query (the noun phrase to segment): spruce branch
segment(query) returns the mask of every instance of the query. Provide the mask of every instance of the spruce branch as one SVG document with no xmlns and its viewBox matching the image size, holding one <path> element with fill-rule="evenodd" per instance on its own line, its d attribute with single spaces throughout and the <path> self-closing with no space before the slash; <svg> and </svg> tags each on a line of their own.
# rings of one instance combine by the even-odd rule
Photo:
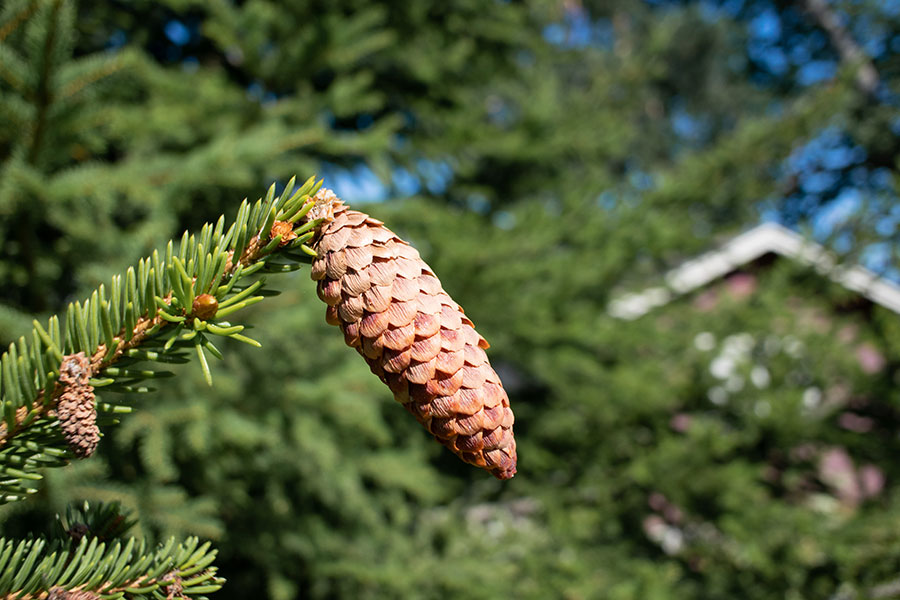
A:
<svg viewBox="0 0 900 600">
<path fill-rule="evenodd" d="M 34 128 L 31 134 L 31 142 L 26 161 L 30 164 L 35 164 L 44 138 L 51 105 L 53 101 L 50 81 L 52 72 L 56 66 L 54 58 L 54 47 L 60 43 L 61 29 L 65 25 L 59 21 L 71 22 L 73 18 L 73 7 L 63 4 L 62 0 L 55 0 L 48 6 L 46 18 L 48 25 L 47 33 L 43 38 L 42 52 L 34 57 L 39 75 L 35 92 L 37 111 Z"/>
<path fill-rule="evenodd" d="M 880 85 L 880 76 L 872 60 L 860 45 L 853 37 L 846 26 L 842 23 L 835 10 L 831 8 L 826 0 L 802 0 L 801 5 L 815 20 L 818 25 L 826 32 L 832 44 L 839 54 L 841 61 L 853 68 L 857 87 L 864 95 L 870 98 L 874 98 Z"/>
<path fill-rule="evenodd" d="M 104 402 L 95 397 L 95 392 L 133 394 L 153 391 L 144 383 L 173 374 L 147 365 L 184 363 L 193 352 L 208 383 L 213 383 L 207 355 L 221 359 L 223 355 L 211 339 L 222 336 L 259 347 L 259 342 L 242 334 L 245 326 L 228 320 L 238 311 L 273 295 L 261 274 L 296 271 L 316 253 L 307 246 L 319 221 L 307 217 L 321 183 L 311 178 L 296 191 L 293 177 L 276 199 L 274 183 L 263 198 L 254 203 L 242 202 L 234 223 L 226 229 L 224 217 L 206 225 L 195 235 L 185 232 L 177 246 L 170 240 L 163 254 L 156 252 L 93 292 L 86 300 L 70 304 L 63 320 L 52 316 L 46 324 L 35 321 L 30 341 L 22 337 L 0 356 L 0 503 L 20 500 L 36 490 L 41 468 L 66 465 L 71 458 L 90 456 L 104 427 L 118 422 L 118 415 L 132 411 L 129 404 Z"/>
<path fill-rule="evenodd" d="M 64 515 L 58 515 L 50 537 L 17 541 L 0 538 L 0 600 L 110 600 L 120 598 L 199 598 L 220 588 L 225 581 L 216 575 L 217 569 L 213 564 L 217 553 L 208 542 L 201 544 L 195 536 L 178 543 L 172 538 L 152 549 L 146 541 L 124 536 L 136 522 L 118 503 L 83 503 L 79 505 L 69 505 Z"/>
<path fill-rule="evenodd" d="M 27 1 L 22 1 L 15 3 L 8 3 L 4 8 L 2 16 L 0 16 L 0 42 L 3 42 L 8 35 L 17 29 L 19 25 L 26 21 L 36 9 L 36 2 Z"/>
<path fill-rule="evenodd" d="M 371 369 L 434 437 L 465 461 L 506 480 L 516 473 L 516 447 L 509 399 L 483 350 L 489 347 L 416 250 L 374 218 L 350 209 L 312 177 L 296 191 L 293 177 L 277 199 L 274 185 L 256 203 L 241 202 L 235 221 L 226 229 L 224 216 L 203 226 L 198 234 L 184 233 L 178 245 L 170 240 L 163 254 L 155 252 L 93 292 L 86 300 L 70 304 L 63 319 L 51 317 L 46 324 L 35 321 L 30 341 L 22 337 L 0 356 L 0 503 L 20 500 L 35 491 L 43 468 L 66 465 L 70 459 L 91 456 L 103 431 L 131 406 L 100 401 L 95 392 L 132 394 L 150 391 L 145 381 L 173 375 L 151 365 L 186 362 L 192 350 L 208 383 L 213 383 L 207 356 L 224 357 L 212 341 L 217 335 L 258 346 L 259 342 L 243 335 L 246 326 L 231 320 L 238 311 L 270 296 L 263 273 L 290 272 L 307 263 L 321 299 L 327 304 L 326 321 L 341 328 L 346 342 L 364 356 Z M 190 598 L 215 591 L 223 584 L 211 565 L 216 553 L 193 537 L 178 545 L 173 540 L 151 552 L 144 542 L 120 539 L 121 525 L 113 511 L 91 513 L 87 508 L 58 522 L 67 546 L 40 538 L 17 542 L 0 539 L 0 599 Z"/>
<path fill-rule="evenodd" d="M 0 539 L 0 600 L 72 599 L 163 598 L 197 598 L 220 589 L 225 580 L 216 576 L 216 568 L 210 566 L 217 555 L 208 542 L 200 544 L 198 537 L 191 537 L 177 545 L 173 537 L 154 551 L 147 543 L 133 538 L 112 543 L 101 542 L 98 538 L 85 536 L 73 549 L 60 549 L 42 539 L 19 541 Z"/>
</svg>

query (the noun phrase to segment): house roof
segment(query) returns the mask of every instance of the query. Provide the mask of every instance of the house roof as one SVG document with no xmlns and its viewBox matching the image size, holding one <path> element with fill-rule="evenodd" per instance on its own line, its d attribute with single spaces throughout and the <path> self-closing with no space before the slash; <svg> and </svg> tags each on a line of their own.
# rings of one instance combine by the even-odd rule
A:
<svg viewBox="0 0 900 600">
<path fill-rule="evenodd" d="M 833 253 L 793 231 L 775 223 L 765 223 L 732 239 L 719 248 L 695 258 L 668 272 L 664 277 L 664 285 L 648 288 L 640 292 L 627 294 L 612 300 L 608 306 L 608 313 L 615 317 L 628 320 L 639 318 L 654 308 L 668 303 L 676 298 L 699 288 L 769 253 L 787 257 L 809 266 L 839 284 L 900 315 L 900 286 L 861 266 L 845 266 L 838 264 Z"/>
</svg>

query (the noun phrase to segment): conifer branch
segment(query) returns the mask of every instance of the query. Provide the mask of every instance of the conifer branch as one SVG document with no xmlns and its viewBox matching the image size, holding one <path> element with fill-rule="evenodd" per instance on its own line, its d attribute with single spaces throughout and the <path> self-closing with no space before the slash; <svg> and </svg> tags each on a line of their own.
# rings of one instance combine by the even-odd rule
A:
<svg viewBox="0 0 900 600">
<path fill-rule="evenodd" d="M 45 326 L 35 320 L 30 342 L 22 337 L 0 357 L 0 406 L 3 418 L 0 428 L 0 503 L 18 500 L 35 491 L 41 467 L 62 466 L 71 458 L 89 456 L 96 444 L 93 428 L 115 423 L 119 414 L 130 412 L 131 406 L 95 401 L 94 391 L 131 394 L 152 391 L 142 383 L 172 374 L 168 372 L 145 367 L 147 362 L 172 363 L 188 362 L 188 349 L 195 352 L 208 383 L 212 383 L 206 355 L 223 356 L 210 339 L 216 335 L 259 346 L 259 342 L 243 335 L 244 326 L 224 319 L 274 293 L 264 289 L 266 280 L 253 275 L 294 271 L 316 254 L 306 245 L 319 221 L 304 219 L 314 203 L 310 199 L 322 184 L 311 178 L 295 192 L 294 178 L 276 199 L 274 183 L 263 200 L 241 203 L 235 222 L 226 230 L 223 216 L 215 224 L 207 223 L 196 236 L 185 232 L 178 247 L 170 241 L 163 256 L 156 252 L 112 280 L 108 290 L 102 284 L 86 301 L 70 304 L 62 324 L 54 315 Z"/>
<path fill-rule="evenodd" d="M 0 42 L 3 42 L 8 35 L 17 29 L 20 24 L 24 22 L 29 18 L 36 8 L 37 2 L 29 2 L 17 12 L 12 15 L 7 21 L 0 26 Z"/>
<path fill-rule="evenodd" d="M 874 97 L 880 85 L 880 76 L 871 59 L 865 51 L 856 41 L 835 12 L 828 4 L 826 0 L 803 0 L 802 6 L 815 20 L 818 25 L 826 32 L 832 44 L 839 54 L 841 61 L 855 69 L 855 80 L 858 88 L 866 97 Z"/>
<path fill-rule="evenodd" d="M 145 540 L 125 536 L 126 531 L 136 523 L 118 503 L 92 505 L 86 501 L 80 505 L 69 505 L 65 515 L 58 515 L 51 537 L 17 541 L 0 538 L 0 600 L 91 600 L 125 598 L 200 598 L 221 588 L 225 580 L 216 576 L 217 568 L 213 565 L 217 552 L 211 549 L 209 542 L 201 544 L 195 536 L 176 544 L 174 537 L 152 549 Z"/>
<path fill-rule="evenodd" d="M 53 598 L 78 600 L 153 597 L 179 598 L 202 597 L 221 588 L 224 579 L 216 577 L 216 569 L 210 566 L 217 555 L 208 542 L 202 544 L 194 536 L 177 545 L 173 537 L 154 551 L 149 549 L 145 541 L 138 541 L 134 538 L 109 544 L 85 536 L 76 547 L 70 550 L 62 550 L 40 538 L 16 542 L 0 538 L 0 566 L 4 575 L 0 579 L 0 600 L 41 600 Z"/>
<path fill-rule="evenodd" d="M 35 165 L 46 126 L 48 113 L 53 100 L 50 93 L 50 79 L 52 66 L 52 51 L 58 35 L 57 24 L 58 14 L 61 8 L 61 2 L 58 0 L 53 2 L 48 21 L 49 21 L 47 34 L 44 39 L 43 52 L 40 58 L 41 65 L 35 97 L 37 108 L 37 114 L 29 148 L 27 162 Z"/>
</svg>

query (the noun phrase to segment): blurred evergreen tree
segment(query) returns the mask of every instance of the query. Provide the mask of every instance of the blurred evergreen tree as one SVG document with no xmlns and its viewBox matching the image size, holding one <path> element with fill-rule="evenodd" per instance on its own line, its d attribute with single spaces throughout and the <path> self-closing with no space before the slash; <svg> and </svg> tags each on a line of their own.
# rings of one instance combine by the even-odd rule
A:
<svg viewBox="0 0 900 600">
<path fill-rule="evenodd" d="M 223 212 L 233 216 L 236 199 L 295 172 L 374 172 L 391 196 L 416 196 L 369 210 L 415 243 L 492 343 L 516 411 L 522 470 L 503 487 L 457 464 L 391 406 L 385 392 L 322 319 L 305 271 L 285 279 L 288 291 L 252 315 L 263 352 L 231 352 L 212 392 L 191 371 L 173 381 L 101 443 L 99 457 L 50 475 L 38 502 L 3 508 L 4 533 L 38 529 L 71 499 L 117 500 L 136 510 L 146 535 L 195 534 L 215 539 L 227 584 L 219 596 L 318 597 L 717 598 L 888 597 L 900 554 L 883 526 L 896 518 L 897 347 L 896 316 L 880 309 L 829 316 L 828 327 L 809 330 L 799 315 L 846 305 L 844 292 L 786 266 L 760 276 L 761 295 L 699 314 L 689 298 L 634 323 L 615 322 L 604 310 L 614 292 L 657 283 L 662 271 L 768 216 L 805 229 L 854 261 L 881 242 L 881 268 L 896 268 L 898 15 L 893 2 L 836 0 L 824 6 L 842 28 L 827 28 L 812 0 L 440 2 L 92 2 L 6 0 L 0 18 L 0 277 L 0 333 L 6 342 L 28 329 L 32 314 L 53 311 L 183 230 Z M 736 344 L 770 373 L 769 388 L 746 387 L 721 406 L 710 362 L 741 332 Z M 860 475 L 869 464 L 885 477 L 881 492 L 854 500 L 818 469 L 844 452 Z M 804 412 L 803 393 L 848 386 L 857 403 Z M 874 375 L 861 375 L 853 354 L 863 342 L 876 349 L 887 365 Z M 805 344 L 806 354 L 765 353 L 765 339 L 792 335 Z M 854 40 L 868 57 L 849 63 L 834 32 Z M 862 63 L 878 74 L 874 91 L 859 86 Z M 848 430 L 846 412 L 875 423 L 869 431 Z M 832 342 L 845 326 L 861 330 L 853 344 Z M 694 339 L 708 332 L 717 346 L 701 351 Z"/>
</svg>

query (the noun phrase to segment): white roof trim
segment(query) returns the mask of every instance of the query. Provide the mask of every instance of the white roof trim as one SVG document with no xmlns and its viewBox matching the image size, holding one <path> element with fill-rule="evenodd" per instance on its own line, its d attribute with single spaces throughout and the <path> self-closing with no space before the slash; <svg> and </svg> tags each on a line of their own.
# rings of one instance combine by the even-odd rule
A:
<svg viewBox="0 0 900 600">
<path fill-rule="evenodd" d="M 773 253 L 787 257 L 812 267 L 817 271 L 843 286 L 900 315 L 900 287 L 861 266 L 845 267 L 837 264 L 834 255 L 821 246 L 780 225 L 773 223 L 765 223 L 732 239 L 720 248 L 697 257 L 670 271 L 664 277 L 665 285 L 649 288 L 639 293 L 627 294 L 611 301 L 608 307 L 608 313 L 617 318 L 628 320 L 639 318 L 654 308 L 666 304 L 675 298 L 699 288 L 768 253 Z"/>
</svg>

